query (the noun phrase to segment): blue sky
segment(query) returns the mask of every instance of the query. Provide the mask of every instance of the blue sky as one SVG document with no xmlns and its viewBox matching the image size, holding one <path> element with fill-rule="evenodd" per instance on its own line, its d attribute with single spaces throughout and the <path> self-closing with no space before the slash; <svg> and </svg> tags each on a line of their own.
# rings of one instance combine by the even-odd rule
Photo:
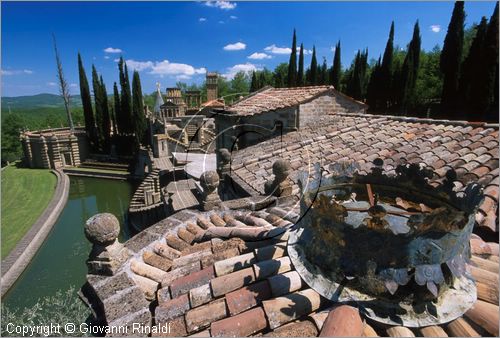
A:
<svg viewBox="0 0 500 338">
<path fill-rule="evenodd" d="M 303 42 L 307 51 L 316 45 L 319 63 L 325 56 L 330 66 L 333 55 L 332 47 L 340 38 L 343 68 L 349 65 L 357 49 L 368 47 L 370 58 L 378 58 L 385 46 L 391 21 L 395 20 L 395 43 L 404 48 L 411 38 L 414 23 L 418 19 L 420 23 L 423 49 L 430 50 L 437 44 L 442 45 L 453 7 L 453 2 L 231 2 L 224 1 L 208 2 L 12 2 L 2 1 L 2 96 L 30 95 L 40 93 L 57 93 L 55 65 L 51 34 L 56 35 L 66 77 L 74 93 L 78 93 L 77 51 L 81 51 L 88 77 L 93 63 L 106 82 L 108 92 L 112 92 L 112 84 L 118 77 L 116 60 L 121 54 L 127 60 L 130 69 L 137 68 L 140 72 L 144 92 L 153 92 L 156 82 L 161 82 L 162 90 L 178 81 L 202 83 L 205 71 L 216 71 L 230 77 L 238 70 L 273 69 L 277 64 L 288 61 L 293 29 L 296 28 L 298 43 Z M 496 2 L 466 2 L 466 26 L 479 21 L 482 16 L 490 17 Z M 310 55 L 306 55 L 306 66 L 310 61 Z"/>
</svg>

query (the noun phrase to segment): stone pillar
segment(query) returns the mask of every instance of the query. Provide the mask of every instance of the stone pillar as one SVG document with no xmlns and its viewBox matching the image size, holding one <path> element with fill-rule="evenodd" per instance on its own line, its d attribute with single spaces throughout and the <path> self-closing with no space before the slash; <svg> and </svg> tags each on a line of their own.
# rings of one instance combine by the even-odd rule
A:
<svg viewBox="0 0 500 338">
<path fill-rule="evenodd" d="M 50 163 L 47 144 L 45 137 L 42 134 L 39 139 L 41 156 L 42 162 L 42 168 L 49 169 L 51 168 Z"/>
<path fill-rule="evenodd" d="M 26 162 L 28 166 L 28 167 L 33 168 L 33 161 L 31 145 L 30 137 L 28 136 L 23 136 L 22 139 L 23 149 Z"/>
<path fill-rule="evenodd" d="M 60 168 L 62 165 L 61 156 L 59 147 L 59 143 L 58 139 L 55 134 L 52 134 L 49 139 L 50 150 L 52 163 L 52 167 L 56 169 Z"/>
<path fill-rule="evenodd" d="M 69 144 L 70 146 L 73 163 L 73 166 L 80 166 L 80 157 L 79 150 L 78 141 L 77 137 L 73 134 L 71 134 L 69 138 Z"/>
<path fill-rule="evenodd" d="M 203 210 L 206 211 L 216 208 L 220 207 L 221 200 L 218 194 L 218 187 L 220 182 L 219 177 L 216 171 L 208 171 L 203 173 L 200 177 L 200 183 L 203 190 L 202 197 L 202 201 L 201 205 Z"/>
<path fill-rule="evenodd" d="M 274 180 L 270 180 L 266 182 L 264 187 L 266 195 L 271 195 L 279 197 L 288 196 L 292 195 L 292 183 L 289 177 L 290 172 L 291 168 L 289 162 L 282 159 L 276 160 L 273 165 L 273 174 L 275 175 Z"/>
<path fill-rule="evenodd" d="M 114 275 L 120 267 L 129 257 L 129 251 L 117 240 L 120 230 L 119 220 L 113 215 L 109 213 L 102 213 L 95 215 L 88 219 L 85 225 L 84 231 L 87 238 L 93 245 L 92 249 L 86 262 L 89 274 L 100 275 Z"/>
<path fill-rule="evenodd" d="M 230 168 L 231 154 L 226 148 L 222 148 L 218 150 L 217 163 L 217 170 L 221 180 L 224 180 L 224 176 L 230 172 Z"/>
</svg>

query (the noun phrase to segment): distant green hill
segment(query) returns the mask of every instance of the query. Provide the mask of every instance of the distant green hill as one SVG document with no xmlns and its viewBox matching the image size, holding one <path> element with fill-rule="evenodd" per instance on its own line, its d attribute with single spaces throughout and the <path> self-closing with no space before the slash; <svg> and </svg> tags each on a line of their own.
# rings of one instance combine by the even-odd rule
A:
<svg viewBox="0 0 500 338">
<path fill-rule="evenodd" d="M 56 127 L 67 126 L 67 119 L 65 111 L 63 99 L 59 95 L 44 93 L 30 96 L 6 97 L 1 97 L 1 111 L 2 122 L 8 115 L 9 111 L 13 114 L 19 117 L 24 128 L 31 130 L 43 129 L 50 127 Z M 81 99 L 79 95 L 71 96 L 70 107 L 75 125 L 83 124 L 83 116 Z"/>
<path fill-rule="evenodd" d="M 2 97 L 1 100 L 2 112 L 9 112 L 9 106 L 11 111 L 14 112 L 17 110 L 23 110 L 28 109 L 30 110 L 38 108 L 60 108 L 64 107 L 64 103 L 62 98 L 58 95 L 45 93 L 29 96 L 7 97 Z M 76 95 L 71 97 L 71 107 L 79 107 L 82 105 L 80 95 Z"/>
</svg>

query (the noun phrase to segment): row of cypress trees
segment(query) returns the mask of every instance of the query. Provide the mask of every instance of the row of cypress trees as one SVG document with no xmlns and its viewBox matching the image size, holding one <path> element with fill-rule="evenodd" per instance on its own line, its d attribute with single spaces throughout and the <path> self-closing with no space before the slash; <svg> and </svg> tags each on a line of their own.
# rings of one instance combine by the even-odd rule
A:
<svg viewBox="0 0 500 338">
<path fill-rule="evenodd" d="M 420 66 L 421 40 L 419 24 L 417 20 L 414 26 L 412 39 L 408 45 L 404 60 L 402 64 L 397 64 L 394 60 L 394 21 L 391 24 L 388 41 L 382 58 L 380 57 L 373 67 L 368 83 L 366 93 L 366 100 L 372 111 L 385 113 L 390 112 L 403 115 L 407 114 L 410 107 L 415 99 L 415 87 Z M 356 97 L 356 93 L 348 93 L 359 99 L 363 95 Z"/>
<path fill-rule="evenodd" d="M 464 2 L 456 1 L 448 29 L 440 59 L 440 68 L 444 75 L 443 84 L 443 91 L 441 99 L 441 113 L 443 117 L 455 116 L 460 119 L 498 121 L 499 104 L 498 99 L 498 80 L 499 64 L 498 60 L 499 40 L 499 7 L 497 2 L 493 13 L 489 21 L 484 16 L 476 29 L 476 33 L 466 57 L 464 57 L 464 23 L 465 17 Z"/>
<path fill-rule="evenodd" d="M 89 138 L 91 146 L 94 151 L 109 154 L 113 143 L 116 147 L 120 154 L 131 155 L 142 145 L 147 145 L 147 128 L 140 77 L 137 71 L 133 71 L 132 87 L 130 84 L 127 66 L 122 57 L 118 61 L 120 92 L 115 81 L 113 87 L 113 103 L 109 102 L 106 88 L 102 76 L 98 75 L 96 68 L 92 64 L 92 79 L 94 103 L 93 106 L 89 85 L 80 53 L 78 53 L 78 61 L 80 88 L 86 132 Z"/>
<path fill-rule="evenodd" d="M 302 42 L 297 53 L 297 46 L 296 31 L 294 30 L 293 34 L 290 58 L 288 63 L 278 65 L 273 73 L 265 69 L 261 71 L 256 71 L 252 72 L 250 87 L 250 92 L 255 91 L 267 85 L 272 85 L 276 87 L 296 87 L 322 85 L 332 85 L 337 88 L 340 88 L 341 72 L 341 61 L 340 57 L 341 51 L 340 41 L 336 44 L 334 58 L 332 67 L 328 67 L 325 57 L 321 65 L 318 64 L 315 45 L 313 46 L 310 66 L 306 69 L 304 66 L 304 47 Z"/>
<path fill-rule="evenodd" d="M 437 54 L 440 62 L 429 74 L 423 72 L 429 70 L 431 59 L 436 50 L 427 53 L 421 49 L 421 40 L 419 22 L 415 23 L 412 38 L 405 51 L 396 50 L 394 46 L 394 22 L 392 22 L 384 52 L 370 67 L 368 63 L 368 53 L 367 49 L 358 51 L 349 69 L 342 71 L 340 54 L 341 50 L 340 41 L 336 44 L 333 65 L 329 69 L 324 58 L 322 64 L 318 64 L 315 47 L 313 47 L 309 68 L 305 69 L 303 44 L 300 45 L 297 62 L 297 46 L 296 31 L 293 32 L 292 45 L 289 62 L 278 65 L 273 72 L 266 69 L 252 73 L 250 91 L 255 91 L 267 85 L 278 87 L 289 87 L 330 84 L 350 96 L 368 103 L 372 112 L 376 113 L 406 115 L 424 115 L 430 112 L 429 107 L 435 106 L 438 110 L 431 112 L 431 117 L 439 118 L 490 121 L 498 121 L 499 102 L 498 97 L 498 2 L 489 21 L 483 17 L 480 23 L 471 30 L 475 35 L 469 48 L 464 47 L 464 2 L 458 0 L 455 4 L 441 54 Z M 424 87 L 430 83 L 434 86 L 431 88 L 432 97 L 420 97 Z"/>
</svg>

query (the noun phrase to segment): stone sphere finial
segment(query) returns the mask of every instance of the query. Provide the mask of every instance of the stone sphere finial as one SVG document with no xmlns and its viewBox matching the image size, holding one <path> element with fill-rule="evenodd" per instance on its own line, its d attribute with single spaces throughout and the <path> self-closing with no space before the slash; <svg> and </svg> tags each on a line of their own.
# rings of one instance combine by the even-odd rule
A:
<svg viewBox="0 0 500 338">
<path fill-rule="evenodd" d="M 231 155 L 227 148 L 221 148 L 219 151 L 220 158 L 223 164 L 225 164 L 229 163 L 231 159 Z"/>
<path fill-rule="evenodd" d="M 278 180 L 282 180 L 286 179 L 289 175 L 291 168 L 290 164 L 287 160 L 279 159 L 274 162 L 272 170 L 273 170 L 273 173 Z"/>
<path fill-rule="evenodd" d="M 220 180 L 218 173 L 215 171 L 207 171 L 203 173 L 202 173 L 200 177 L 200 183 L 205 193 L 205 194 L 209 194 L 213 192 L 219 186 Z"/>
<path fill-rule="evenodd" d="M 94 244 L 104 246 L 111 244 L 116 240 L 119 234 L 120 230 L 120 225 L 118 220 L 113 214 L 109 213 L 101 213 L 93 216 L 86 221 L 84 232 L 88 240 Z"/>
</svg>

